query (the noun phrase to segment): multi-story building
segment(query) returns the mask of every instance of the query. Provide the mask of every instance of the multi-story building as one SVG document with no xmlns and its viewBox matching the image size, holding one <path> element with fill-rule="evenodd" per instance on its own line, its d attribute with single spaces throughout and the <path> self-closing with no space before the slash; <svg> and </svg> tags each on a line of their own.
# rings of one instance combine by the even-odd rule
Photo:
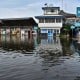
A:
<svg viewBox="0 0 80 80">
<path fill-rule="evenodd" d="M 61 15 L 59 14 L 60 10 L 60 7 L 46 6 L 44 7 L 42 7 L 42 9 L 44 13 L 42 16 L 36 16 L 35 18 L 39 20 L 38 26 L 40 29 L 41 34 L 44 35 L 51 36 L 55 35 L 59 35 L 60 33 L 60 29 L 62 28 L 63 24 L 63 17 L 64 19 L 63 15 Z"/>
</svg>

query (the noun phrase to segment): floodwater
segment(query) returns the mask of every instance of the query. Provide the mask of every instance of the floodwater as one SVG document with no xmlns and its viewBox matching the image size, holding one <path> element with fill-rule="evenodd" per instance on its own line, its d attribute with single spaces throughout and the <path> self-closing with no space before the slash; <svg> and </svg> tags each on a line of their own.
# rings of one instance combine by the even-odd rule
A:
<svg viewBox="0 0 80 80">
<path fill-rule="evenodd" d="M 61 39 L 58 37 L 54 38 L 50 37 L 46 38 L 37 38 L 39 37 L 28 38 L 25 36 L 0 36 L 0 80 L 80 80 L 80 46 L 79 39 L 72 39 L 64 38 L 66 39 Z M 57 49 L 61 52 L 58 54 L 57 54 L 43 53 L 42 54 L 37 51 L 40 49 L 44 49 L 44 48 L 48 49 L 50 48 L 54 50 Z"/>
</svg>

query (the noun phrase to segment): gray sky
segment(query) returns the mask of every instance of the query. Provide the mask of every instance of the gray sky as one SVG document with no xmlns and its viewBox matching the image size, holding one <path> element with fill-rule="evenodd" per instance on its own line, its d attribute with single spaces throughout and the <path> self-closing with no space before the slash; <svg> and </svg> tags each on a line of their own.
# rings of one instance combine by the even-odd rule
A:
<svg viewBox="0 0 80 80">
<path fill-rule="evenodd" d="M 53 6 L 56 6 L 61 7 L 62 10 L 62 0 L 1 0 L 0 3 L 0 18 L 8 18 L 23 17 L 28 17 L 33 16 L 31 17 L 36 16 L 44 14 L 42 13 L 42 9 L 41 9 L 44 5 L 45 3 L 49 4 L 53 4 Z M 67 12 L 74 13 L 76 13 L 76 7 L 79 7 L 80 5 L 80 0 L 63 0 L 63 10 Z"/>
</svg>

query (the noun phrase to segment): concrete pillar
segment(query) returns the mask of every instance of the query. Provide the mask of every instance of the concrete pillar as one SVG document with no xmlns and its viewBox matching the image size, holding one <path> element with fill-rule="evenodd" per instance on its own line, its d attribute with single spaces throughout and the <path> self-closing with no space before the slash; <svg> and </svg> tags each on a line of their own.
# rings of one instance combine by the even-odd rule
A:
<svg viewBox="0 0 80 80">
<path fill-rule="evenodd" d="M 55 17 L 55 22 L 53 23 L 56 23 L 56 19 Z"/>
<path fill-rule="evenodd" d="M 45 22 L 46 18 L 45 20 L 44 18 L 44 24 Z"/>
<path fill-rule="evenodd" d="M 60 28 L 59 30 L 59 35 L 60 33 Z"/>
</svg>

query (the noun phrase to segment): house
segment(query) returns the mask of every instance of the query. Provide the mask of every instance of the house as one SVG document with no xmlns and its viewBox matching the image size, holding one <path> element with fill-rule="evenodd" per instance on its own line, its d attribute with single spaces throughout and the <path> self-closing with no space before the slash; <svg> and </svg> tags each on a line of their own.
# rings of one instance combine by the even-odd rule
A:
<svg viewBox="0 0 80 80">
<path fill-rule="evenodd" d="M 4 19 L 0 19 L 0 34 L 8 34 L 15 35 L 19 34 L 24 35 L 29 35 L 33 33 L 33 32 L 37 33 L 36 30 L 34 30 L 35 25 L 37 28 L 37 22 L 36 24 L 35 20 L 31 17 L 27 18 L 12 18 Z"/>
<path fill-rule="evenodd" d="M 65 18 L 64 23 L 67 24 L 72 24 L 76 21 L 77 17 L 76 19 L 76 14 L 68 13 L 62 10 L 60 10 L 59 14 L 64 16 Z"/>
<path fill-rule="evenodd" d="M 59 14 L 60 10 L 60 7 L 46 6 L 44 7 L 42 7 L 42 9 L 44 13 L 43 15 L 39 16 L 35 16 L 35 18 L 39 20 L 38 26 L 40 29 L 40 31 L 41 35 L 52 36 L 56 35 L 56 36 L 60 34 L 60 30 L 63 26 L 63 20 L 64 16 Z"/>
</svg>

